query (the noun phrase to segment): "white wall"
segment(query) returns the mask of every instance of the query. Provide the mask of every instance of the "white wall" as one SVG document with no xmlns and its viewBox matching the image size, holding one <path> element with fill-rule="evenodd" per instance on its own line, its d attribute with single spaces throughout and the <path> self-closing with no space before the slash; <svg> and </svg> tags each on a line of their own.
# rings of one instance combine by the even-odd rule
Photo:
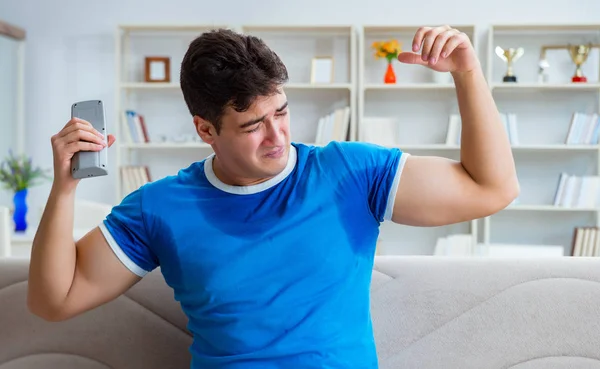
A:
<svg viewBox="0 0 600 369">
<path fill-rule="evenodd" d="M 75 101 L 90 98 L 99 98 L 105 100 L 108 117 L 114 117 L 114 30 L 118 23 L 170 23 L 227 24 L 231 25 L 263 23 L 268 24 L 394 24 L 401 23 L 419 25 L 446 24 L 474 24 L 480 28 L 479 40 L 482 48 L 486 47 L 486 26 L 492 23 L 587 23 L 600 22 L 600 0 L 549 0 L 544 2 L 529 0 L 506 0 L 493 2 L 478 0 L 447 1 L 443 0 L 413 1 L 382 0 L 362 1 L 356 0 L 334 1 L 330 0 L 278 1 L 271 0 L 205 1 L 180 0 L 160 1 L 106 0 L 102 1 L 60 0 L 32 0 L 20 2 L 12 0 L 0 0 L 0 17 L 27 30 L 26 60 L 26 147 L 38 165 L 52 167 L 51 136 L 61 129 L 70 116 L 70 105 Z M 82 181 L 77 197 L 111 202 L 114 197 L 114 181 L 112 177 Z M 31 206 L 36 207 L 44 204 L 50 184 L 32 189 Z"/>
<path fill-rule="evenodd" d="M 19 149 L 17 139 L 18 135 L 16 123 L 19 119 L 18 112 L 18 95 L 14 92 L 18 92 L 19 72 L 19 41 L 5 36 L 0 36 L 0 128 L 2 128 L 0 132 L 0 161 L 4 160 L 8 155 L 10 149 L 14 154 L 18 154 Z M 0 206 L 10 206 L 12 201 L 11 193 L 5 190 L 0 190 Z M 0 187 L 3 189 L 3 183 Z"/>
</svg>

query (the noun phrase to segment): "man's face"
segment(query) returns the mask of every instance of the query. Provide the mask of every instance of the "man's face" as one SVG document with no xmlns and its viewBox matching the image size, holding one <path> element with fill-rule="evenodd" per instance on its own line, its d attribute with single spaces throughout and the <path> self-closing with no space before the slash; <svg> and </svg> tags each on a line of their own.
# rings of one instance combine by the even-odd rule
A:
<svg viewBox="0 0 600 369">
<path fill-rule="evenodd" d="M 228 107 L 222 117 L 220 134 L 216 135 L 214 127 L 200 127 L 199 132 L 204 141 L 212 145 L 216 158 L 214 165 L 215 172 L 224 182 L 235 185 L 246 185 L 260 183 L 280 173 L 286 166 L 290 147 L 289 110 L 285 93 L 281 90 L 272 96 L 257 98 L 246 112 L 236 112 L 233 108 Z M 211 134 L 204 134 L 208 128 Z"/>
</svg>

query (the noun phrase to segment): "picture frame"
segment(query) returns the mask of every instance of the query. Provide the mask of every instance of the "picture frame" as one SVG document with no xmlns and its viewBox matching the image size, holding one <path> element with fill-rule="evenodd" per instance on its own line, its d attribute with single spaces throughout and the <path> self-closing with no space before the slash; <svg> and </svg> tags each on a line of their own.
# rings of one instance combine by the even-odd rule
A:
<svg viewBox="0 0 600 369">
<path fill-rule="evenodd" d="M 150 56 L 145 58 L 145 74 L 144 81 L 150 83 L 161 82 L 166 83 L 171 82 L 170 73 L 170 58 L 161 56 Z"/>
<path fill-rule="evenodd" d="M 311 84 L 322 84 L 333 83 L 334 77 L 334 67 L 333 58 L 329 56 L 321 56 L 312 58 L 311 71 Z"/>
</svg>

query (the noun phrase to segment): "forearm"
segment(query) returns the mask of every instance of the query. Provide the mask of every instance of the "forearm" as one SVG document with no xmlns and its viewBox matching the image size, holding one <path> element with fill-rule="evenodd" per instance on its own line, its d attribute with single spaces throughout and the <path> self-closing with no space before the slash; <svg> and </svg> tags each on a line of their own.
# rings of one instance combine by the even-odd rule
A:
<svg viewBox="0 0 600 369">
<path fill-rule="evenodd" d="M 496 106 L 481 69 L 477 67 L 474 71 L 460 74 L 453 74 L 462 123 L 461 146 L 460 156 L 462 165 L 476 183 L 484 188 L 513 197 L 518 190 L 518 186 L 515 167 L 510 142 Z"/>
<path fill-rule="evenodd" d="M 64 192 L 53 189 L 48 200 L 38 229 L 34 239 L 30 264 L 29 293 L 28 299 L 30 308 L 40 314 L 46 314 L 59 307 L 65 300 L 71 287 L 74 277 L 76 261 L 76 248 L 73 236 L 74 206 L 74 191 Z"/>
</svg>

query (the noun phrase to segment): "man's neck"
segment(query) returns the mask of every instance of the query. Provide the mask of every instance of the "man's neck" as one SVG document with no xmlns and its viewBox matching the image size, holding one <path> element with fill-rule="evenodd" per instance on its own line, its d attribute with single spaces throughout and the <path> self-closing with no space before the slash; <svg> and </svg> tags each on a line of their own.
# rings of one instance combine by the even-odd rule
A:
<svg viewBox="0 0 600 369">
<path fill-rule="evenodd" d="M 274 177 L 256 178 L 254 179 L 250 178 L 236 177 L 235 175 L 231 175 L 224 170 L 223 169 L 217 156 L 213 157 L 212 165 L 213 171 L 215 175 L 219 180 L 225 184 L 233 186 L 249 186 L 259 184 L 267 181 Z"/>
</svg>

